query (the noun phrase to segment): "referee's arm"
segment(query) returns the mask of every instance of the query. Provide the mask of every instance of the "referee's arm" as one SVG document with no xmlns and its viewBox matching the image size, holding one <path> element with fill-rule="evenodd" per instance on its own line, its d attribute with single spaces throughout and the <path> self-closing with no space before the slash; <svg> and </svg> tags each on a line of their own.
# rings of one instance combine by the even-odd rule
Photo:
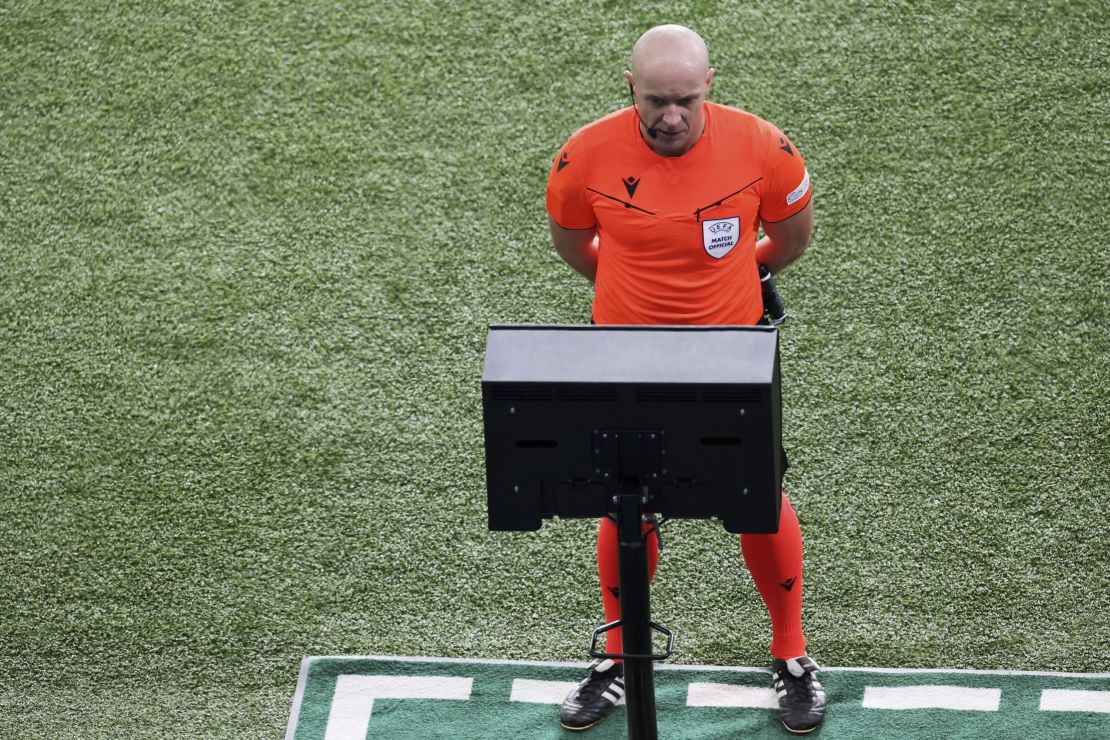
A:
<svg viewBox="0 0 1110 740">
<path fill-rule="evenodd" d="M 585 229 L 566 229 L 558 225 L 549 215 L 548 220 L 554 246 L 556 252 L 565 262 L 591 282 L 595 280 L 597 269 L 598 253 L 597 230 L 596 225 Z"/>
<path fill-rule="evenodd" d="M 796 260 L 805 252 L 811 238 L 813 223 L 813 209 L 812 201 L 799 212 L 779 222 L 763 223 L 764 237 L 757 242 L 755 250 L 757 262 L 766 266 L 774 275 Z"/>
</svg>

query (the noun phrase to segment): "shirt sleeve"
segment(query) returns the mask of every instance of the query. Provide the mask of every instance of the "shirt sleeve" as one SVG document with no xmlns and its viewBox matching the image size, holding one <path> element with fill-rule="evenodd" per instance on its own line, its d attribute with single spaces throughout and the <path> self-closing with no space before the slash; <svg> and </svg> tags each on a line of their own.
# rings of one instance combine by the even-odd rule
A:
<svg viewBox="0 0 1110 740">
<path fill-rule="evenodd" d="M 552 219 L 560 226 L 566 229 L 587 229 L 596 224 L 596 219 L 584 185 L 584 158 L 580 157 L 576 137 L 572 136 L 559 152 L 551 166 L 546 189 L 546 208 Z"/>
<path fill-rule="evenodd" d="M 784 220 L 804 209 L 811 199 L 812 193 L 809 175 L 802 156 L 790 140 L 777 127 L 769 126 L 768 143 L 768 153 L 764 187 L 759 211 L 760 219 L 765 222 L 776 222 Z"/>
</svg>

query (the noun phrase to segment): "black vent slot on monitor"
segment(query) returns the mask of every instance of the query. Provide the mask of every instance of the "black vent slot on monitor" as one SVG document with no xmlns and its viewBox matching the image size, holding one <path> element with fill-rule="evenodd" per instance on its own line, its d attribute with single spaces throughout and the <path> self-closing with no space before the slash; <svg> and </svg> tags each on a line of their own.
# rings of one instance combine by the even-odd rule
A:
<svg viewBox="0 0 1110 740">
<path fill-rule="evenodd" d="M 742 440 L 738 437 L 716 436 L 714 437 L 701 437 L 701 444 L 707 446 L 739 446 Z"/>
<path fill-rule="evenodd" d="M 556 399 L 560 401 L 575 402 L 617 402 L 617 392 L 614 387 L 594 386 L 572 386 L 560 386 L 556 388 Z"/>
<path fill-rule="evenodd" d="M 712 403 L 760 403 L 762 399 L 762 390 L 756 387 L 735 386 L 731 387 L 706 388 L 701 391 L 701 398 L 703 402 Z"/>
<path fill-rule="evenodd" d="M 497 401 L 551 401 L 551 386 L 539 385 L 513 385 L 493 385 L 491 391 L 492 400 Z"/>
<path fill-rule="evenodd" d="M 519 439 L 515 441 L 515 446 L 519 448 L 531 449 L 538 448 L 556 448 L 558 444 L 557 440 L 549 439 Z"/>
<path fill-rule="evenodd" d="M 698 393 L 694 387 L 673 385 L 642 385 L 635 388 L 637 402 L 696 402 Z"/>
</svg>

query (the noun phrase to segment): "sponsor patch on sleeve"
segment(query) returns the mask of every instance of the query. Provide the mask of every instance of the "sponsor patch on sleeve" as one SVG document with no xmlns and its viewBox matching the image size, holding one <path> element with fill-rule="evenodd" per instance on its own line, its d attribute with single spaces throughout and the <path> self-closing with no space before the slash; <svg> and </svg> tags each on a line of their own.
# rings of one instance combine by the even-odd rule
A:
<svg viewBox="0 0 1110 740">
<path fill-rule="evenodd" d="M 806 195 L 809 189 L 810 183 L 808 172 L 808 168 L 806 168 L 804 176 L 800 184 L 794 190 L 787 194 L 786 199 L 786 205 L 792 205 Z"/>
</svg>

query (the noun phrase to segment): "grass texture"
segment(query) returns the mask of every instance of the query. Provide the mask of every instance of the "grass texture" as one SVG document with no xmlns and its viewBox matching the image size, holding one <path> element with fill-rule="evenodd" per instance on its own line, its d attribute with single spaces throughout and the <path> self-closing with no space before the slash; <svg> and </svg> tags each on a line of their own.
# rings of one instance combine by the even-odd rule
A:
<svg viewBox="0 0 1110 740">
<path fill-rule="evenodd" d="M 621 3 L 17 2 L 0 5 L 0 712 L 3 737 L 276 737 L 284 730 L 301 655 L 392 654 L 558 660 L 583 658 L 588 631 L 601 620 L 590 521 L 561 521 L 524 535 L 486 532 L 479 378 L 488 323 L 588 321 L 590 288 L 552 253 L 542 195 L 549 161 L 573 129 L 627 103 L 621 73 L 635 38 L 656 22 L 685 22 L 705 35 L 718 75 L 710 98 L 754 111 L 785 129 L 806 157 L 815 187 L 816 234 L 809 253 L 778 280 L 792 316 L 783 333 L 784 431 L 793 463 L 786 483 L 807 538 L 806 623 L 812 654 L 825 664 L 1100 671 L 1110 650 L 1108 475 L 1110 152 L 1110 59 L 1106 3 Z M 677 662 L 765 664 L 770 628 L 734 538 L 710 522 L 673 522 L 653 596 L 654 616 L 678 632 Z"/>
</svg>

